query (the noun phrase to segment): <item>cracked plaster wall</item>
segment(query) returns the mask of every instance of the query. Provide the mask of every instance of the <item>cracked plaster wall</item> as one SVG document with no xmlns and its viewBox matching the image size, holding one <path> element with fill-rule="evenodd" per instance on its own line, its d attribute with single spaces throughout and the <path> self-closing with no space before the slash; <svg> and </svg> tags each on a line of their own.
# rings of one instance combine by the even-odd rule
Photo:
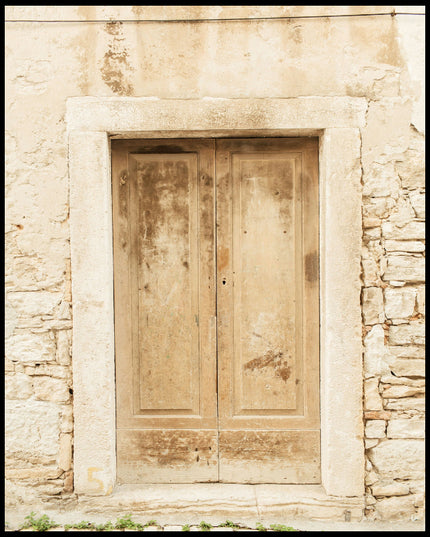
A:
<svg viewBox="0 0 430 537">
<path fill-rule="evenodd" d="M 275 20 L 269 21 L 176 23 L 90 23 L 96 19 L 146 19 L 263 17 L 392 11 L 390 6 L 7 6 L 6 19 L 39 21 L 6 23 L 6 240 L 6 502 L 11 505 L 73 496 L 73 389 L 71 373 L 71 329 L 73 324 L 69 249 L 67 141 L 65 125 L 66 98 L 73 96 L 142 96 L 163 98 L 340 96 L 365 97 L 368 102 L 366 123 L 361 132 L 363 223 L 362 264 L 363 369 L 366 464 L 366 517 L 380 519 L 423 518 L 424 476 L 424 216 L 424 17 L 412 15 Z M 396 12 L 416 11 L 423 6 L 396 6 Z M 41 21 L 73 19 L 80 23 Z"/>
</svg>

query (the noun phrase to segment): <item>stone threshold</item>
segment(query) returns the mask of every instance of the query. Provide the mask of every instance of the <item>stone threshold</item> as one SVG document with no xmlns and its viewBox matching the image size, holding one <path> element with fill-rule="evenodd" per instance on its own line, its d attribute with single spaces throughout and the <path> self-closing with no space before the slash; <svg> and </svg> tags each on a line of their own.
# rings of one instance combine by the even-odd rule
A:
<svg viewBox="0 0 430 537">
<path fill-rule="evenodd" d="M 372 521 L 364 518 L 364 497 L 339 497 L 327 495 L 321 485 L 246 485 L 213 483 L 209 484 L 162 484 L 140 485 L 117 485 L 109 496 L 73 495 L 67 499 L 58 498 L 33 504 L 5 506 L 6 531 L 17 531 L 32 510 L 39 516 L 45 514 L 61 525 L 76 523 L 86 520 L 98 524 L 116 520 L 130 513 L 133 521 L 144 524 L 151 520 L 156 520 L 158 525 L 157 531 L 179 531 L 179 527 L 188 524 L 191 531 L 199 531 L 198 525 L 203 521 L 212 524 L 212 531 L 232 531 L 226 528 L 221 528 L 220 524 L 229 520 L 242 526 L 238 531 L 255 529 L 258 522 L 267 528 L 272 524 L 281 524 L 305 531 L 424 531 L 425 524 L 423 520 Z M 59 528 L 48 531 L 63 531 Z"/>
<path fill-rule="evenodd" d="M 285 523 L 290 520 L 301 519 L 320 521 L 359 521 L 363 519 L 364 505 L 364 497 L 337 497 L 327 495 L 321 485 L 227 484 L 221 483 L 199 484 L 159 484 L 137 485 L 117 485 L 109 496 L 78 496 L 76 507 L 85 515 L 100 514 L 115 516 L 119 514 L 130 513 L 139 517 L 153 518 L 162 517 L 163 523 L 188 524 L 197 524 L 202 520 L 219 523 L 228 519 L 236 522 L 263 521 L 267 523 Z"/>
</svg>

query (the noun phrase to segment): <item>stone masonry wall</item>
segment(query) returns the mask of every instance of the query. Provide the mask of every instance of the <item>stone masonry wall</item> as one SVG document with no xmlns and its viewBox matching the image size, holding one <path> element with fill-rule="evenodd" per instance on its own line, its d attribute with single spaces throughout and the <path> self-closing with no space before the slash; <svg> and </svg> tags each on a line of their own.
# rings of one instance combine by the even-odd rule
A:
<svg viewBox="0 0 430 537">
<path fill-rule="evenodd" d="M 362 271 L 363 364 L 366 471 L 366 516 L 371 519 L 422 519 L 424 514 L 424 291 L 425 239 L 423 92 L 423 17 L 397 16 L 257 22 L 218 25 L 186 24 L 117 25 L 6 23 L 6 227 L 5 231 L 6 279 L 5 387 L 6 403 L 6 505 L 29 504 L 35 500 L 65 502 L 73 496 L 73 398 L 71 342 L 72 316 L 69 229 L 67 141 L 64 117 L 67 97 L 79 95 L 156 96 L 162 98 L 331 96 L 366 97 L 368 104 L 366 123 L 361 132 L 363 216 Z M 185 11 L 185 6 L 8 6 L 5 19 L 77 19 L 206 17 L 297 15 L 334 12 L 359 13 L 363 6 L 196 6 Z M 366 11 L 390 11 L 393 6 L 364 6 Z"/>
<path fill-rule="evenodd" d="M 376 148 L 370 132 L 363 134 L 363 287 L 362 291 L 364 360 L 364 404 L 366 463 L 366 516 L 385 519 L 402 518 L 419 518 L 423 517 L 424 475 L 424 341 L 424 267 L 425 259 L 423 137 L 411 126 L 408 138 L 406 124 L 401 137 L 388 132 Z M 387 125 L 398 118 L 400 99 L 385 99 L 369 104 L 369 113 L 383 114 Z M 365 158 L 371 151 L 375 152 L 370 162 Z"/>
</svg>

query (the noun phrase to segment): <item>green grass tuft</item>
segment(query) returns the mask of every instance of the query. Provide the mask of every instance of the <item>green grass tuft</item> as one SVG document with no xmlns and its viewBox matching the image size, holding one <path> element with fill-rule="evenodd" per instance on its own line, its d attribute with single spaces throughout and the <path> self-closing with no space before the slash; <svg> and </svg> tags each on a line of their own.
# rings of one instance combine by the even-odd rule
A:
<svg viewBox="0 0 430 537">
<path fill-rule="evenodd" d="M 36 513 L 32 512 L 27 516 L 25 518 L 26 522 L 21 526 L 21 529 L 26 529 L 31 528 L 36 531 L 47 531 L 47 530 L 55 527 L 59 527 L 59 524 L 49 519 L 48 515 L 45 514 L 40 516 L 40 518 L 36 518 Z"/>
<path fill-rule="evenodd" d="M 283 525 L 284 524 L 271 524 L 270 527 L 273 531 L 298 531 L 292 527 Z"/>
<path fill-rule="evenodd" d="M 210 531 L 210 530 L 213 526 L 211 524 L 204 521 L 201 521 L 199 525 L 201 531 Z"/>
</svg>

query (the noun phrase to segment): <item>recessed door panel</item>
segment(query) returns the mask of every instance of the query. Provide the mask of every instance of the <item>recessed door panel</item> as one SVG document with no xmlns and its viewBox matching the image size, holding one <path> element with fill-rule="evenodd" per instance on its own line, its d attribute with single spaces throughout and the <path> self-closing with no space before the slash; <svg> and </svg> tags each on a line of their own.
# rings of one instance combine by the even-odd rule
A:
<svg viewBox="0 0 430 537">
<path fill-rule="evenodd" d="M 131 219 L 131 236 L 137 239 L 137 254 L 133 260 L 133 274 L 137 291 L 136 339 L 137 347 L 134 380 L 134 410 L 136 414 L 142 414 L 166 412 L 199 414 L 199 349 L 197 320 L 198 316 L 198 268 L 197 153 L 151 155 L 131 154 L 129 158 L 135 191 L 131 197 L 133 215 Z"/>
<path fill-rule="evenodd" d="M 283 156 L 275 156 L 270 153 L 242 153 L 232 154 L 233 200 L 233 274 L 234 329 L 233 338 L 236 344 L 234 350 L 234 415 L 281 413 L 297 409 L 297 362 L 301 366 L 300 339 L 295 336 L 301 332 L 301 276 L 300 265 L 296 268 L 296 257 L 300 259 L 301 227 L 296 225 L 296 220 L 300 221 L 301 196 L 300 183 L 294 180 L 295 175 L 300 174 L 300 157 L 294 153 Z"/>
</svg>

